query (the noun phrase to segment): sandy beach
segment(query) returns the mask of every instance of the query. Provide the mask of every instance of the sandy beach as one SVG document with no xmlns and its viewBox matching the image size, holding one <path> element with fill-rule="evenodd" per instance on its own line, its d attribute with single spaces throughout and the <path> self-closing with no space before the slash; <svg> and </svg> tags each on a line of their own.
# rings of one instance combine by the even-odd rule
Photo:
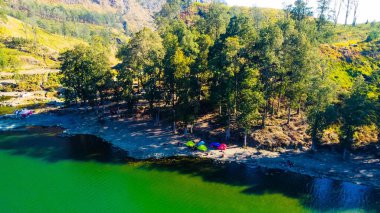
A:
<svg viewBox="0 0 380 213">
<path fill-rule="evenodd" d="M 272 152 L 249 147 L 245 149 L 234 145 L 230 146 L 226 151 L 222 152 L 218 150 L 211 150 L 206 153 L 191 150 L 181 144 L 185 143 L 188 140 L 182 135 L 173 135 L 170 126 L 164 127 L 160 127 L 154 126 L 152 121 L 146 120 L 122 119 L 107 120 L 103 123 L 99 122 L 95 113 L 86 113 L 75 110 L 70 110 L 63 113 L 58 113 L 53 110 L 42 111 L 25 119 L 0 119 L 0 131 L 9 131 L 25 127 L 32 126 L 61 127 L 64 135 L 87 134 L 95 135 L 101 138 L 117 147 L 127 151 L 129 156 L 137 159 L 160 158 L 179 156 L 184 156 L 208 158 L 224 162 L 235 162 L 247 164 L 247 166 L 280 169 L 317 177 L 326 177 L 338 180 L 342 180 L 359 184 L 375 186 L 380 188 L 380 160 L 378 157 L 363 155 L 352 155 L 350 159 L 344 161 L 339 153 L 328 151 L 323 151 L 316 153 L 311 153 L 307 151 L 283 150 L 280 152 Z M 201 138 L 193 138 L 197 142 Z"/>
</svg>

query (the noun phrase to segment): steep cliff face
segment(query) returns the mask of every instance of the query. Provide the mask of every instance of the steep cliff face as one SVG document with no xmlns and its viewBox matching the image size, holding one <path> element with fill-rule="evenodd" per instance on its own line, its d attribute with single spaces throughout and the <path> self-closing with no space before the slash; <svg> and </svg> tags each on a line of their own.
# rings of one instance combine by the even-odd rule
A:
<svg viewBox="0 0 380 213">
<path fill-rule="evenodd" d="M 153 15 L 160 10 L 162 6 L 166 1 L 167 0 L 103 0 L 106 1 L 122 1 L 124 6 L 125 7 L 123 7 L 126 20 L 129 22 L 129 28 L 131 31 L 135 31 L 145 26 L 151 27 L 155 26 L 154 25 Z"/>
</svg>

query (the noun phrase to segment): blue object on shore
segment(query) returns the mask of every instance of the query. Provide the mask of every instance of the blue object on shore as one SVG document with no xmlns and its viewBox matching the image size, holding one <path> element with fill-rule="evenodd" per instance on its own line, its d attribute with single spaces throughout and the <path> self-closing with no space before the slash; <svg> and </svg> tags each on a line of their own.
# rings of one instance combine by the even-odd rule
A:
<svg viewBox="0 0 380 213">
<path fill-rule="evenodd" d="M 214 142 L 210 144 L 210 147 L 213 148 L 218 148 L 220 145 L 220 143 Z"/>
<path fill-rule="evenodd" d="M 200 141 L 197 145 L 197 146 L 201 146 L 207 144 L 203 141 Z"/>
</svg>

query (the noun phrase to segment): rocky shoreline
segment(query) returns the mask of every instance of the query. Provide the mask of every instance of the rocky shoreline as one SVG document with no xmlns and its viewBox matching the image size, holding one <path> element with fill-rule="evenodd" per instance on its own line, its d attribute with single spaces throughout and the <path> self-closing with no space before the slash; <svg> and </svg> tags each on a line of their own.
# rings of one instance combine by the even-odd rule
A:
<svg viewBox="0 0 380 213">
<path fill-rule="evenodd" d="M 306 151 L 285 150 L 282 152 L 272 152 L 264 150 L 259 150 L 255 148 L 242 148 L 235 145 L 229 147 L 226 151 L 222 152 L 218 150 L 211 150 L 206 153 L 190 150 L 182 145 L 186 140 L 182 135 L 172 135 L 170 127 L 155 127 L 152 122 L 145 120 L 123 119 L 106 120 L 105 122 L 99 122 L 98 118 L 95 113 L 81 113 L 75 110 L 71 110 L 71 112 L 58 113 L 54 111 L 42 111 L 25 119 L 4 119 L 0 120 L 0 131 L 9 131 L 28 126 L 36 126 L 59 127 L 64 129 L 63 133 L 68 135 L 85 134 L 90 134 L 101 138 L 117 147 L 122 149 L 128 152 L 128 156 L 136 159 L 165 158 L 179 156 L 209 158 L 218 161 L 243 163 L 251 167 L 263 167 L 273 169 L 279 169 L 316 177 L 323 177 L 377 187 L 380 187 L 380 180 L 376 177 L 380 177 L 380 159 L 372 156 L 360 155 L 351 156 L 350 160 L 342 160 L 341 155 L 337 153 L 328 151 L 313 153 Z"/>
</svg>

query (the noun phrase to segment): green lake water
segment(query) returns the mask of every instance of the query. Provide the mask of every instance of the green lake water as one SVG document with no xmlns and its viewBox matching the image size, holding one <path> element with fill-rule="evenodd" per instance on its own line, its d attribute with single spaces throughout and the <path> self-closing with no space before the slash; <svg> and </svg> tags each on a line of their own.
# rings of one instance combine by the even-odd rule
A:
<svg viewBox="0 0 380 213">
<path fill-rule="evenodd" d="M 136 161 L 126 158 L 127 152 L 117 149 L 93 136 L 58 137 L 54 132 L 17 131 L 0 133 L 0 213 L 15 212 L 162 212 L 214 212 L 218 213 L 231 212 L 367 212 L 380 212 L 380 189 L 343 182 L 311 177 L 278 171 L 253 168 L 235 164 L 220 164 L 207 160 L 183 159 L 170 159 L 159 161 Z"/>
</svg>

